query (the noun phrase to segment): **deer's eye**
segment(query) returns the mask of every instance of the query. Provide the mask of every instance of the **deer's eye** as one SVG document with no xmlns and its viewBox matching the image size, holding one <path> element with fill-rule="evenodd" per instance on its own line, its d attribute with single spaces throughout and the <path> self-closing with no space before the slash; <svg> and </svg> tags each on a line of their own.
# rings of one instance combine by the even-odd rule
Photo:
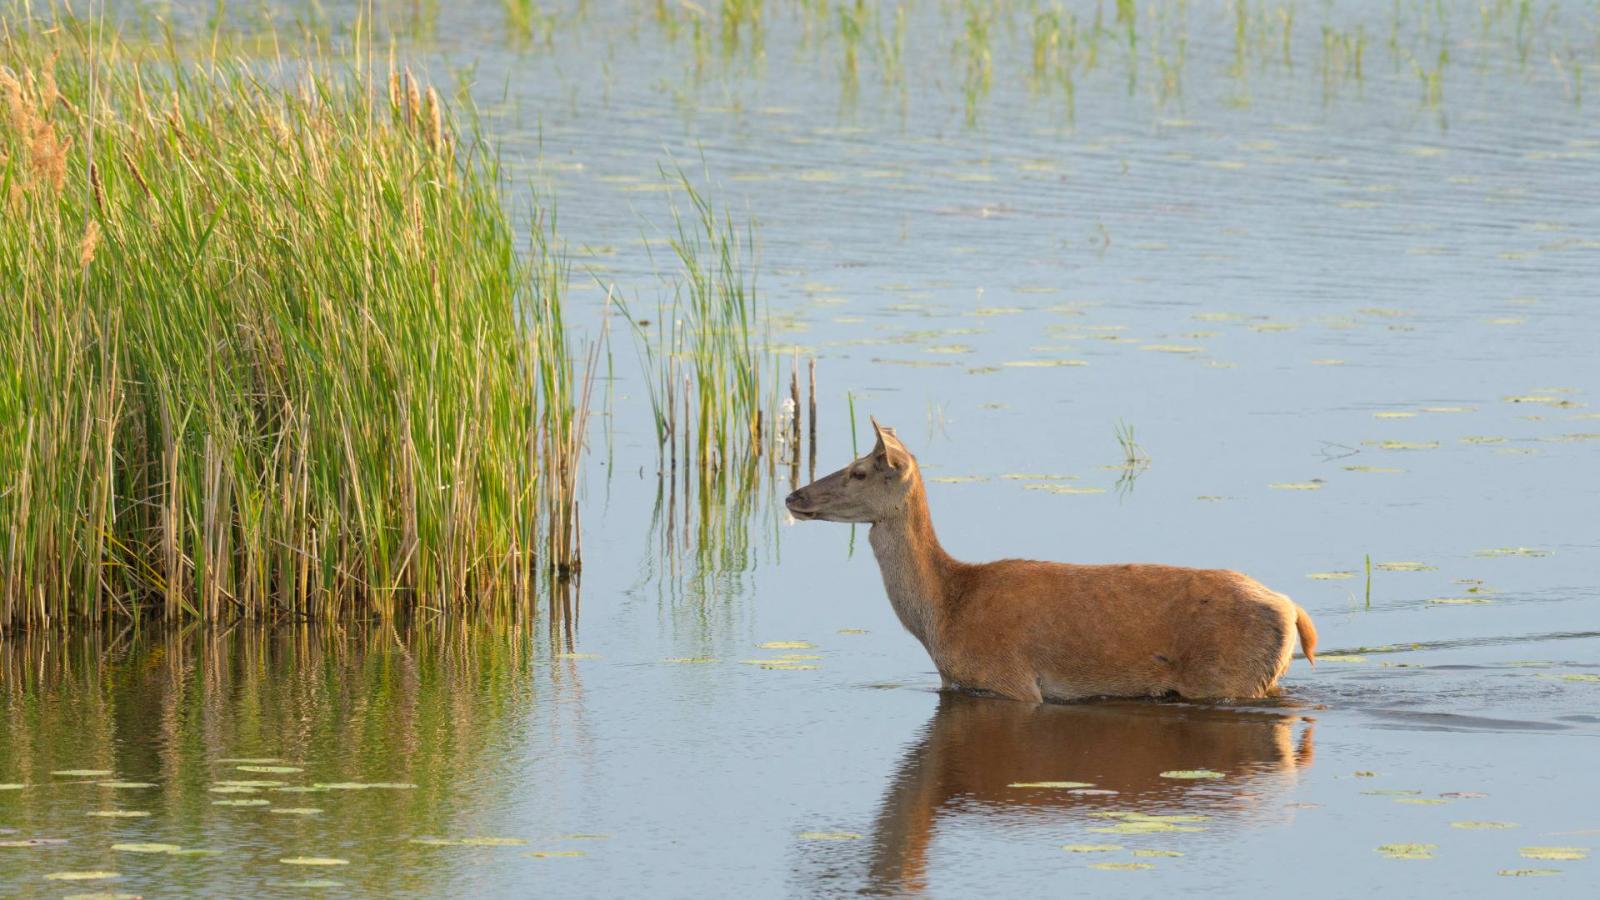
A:
<svg viewBox="0 0 1600 900">
<path fill-rule="evenodd" d="M 852 479 L 857 480 L 865 479 L 867 477 L 865 472 L 861 470 L 853 470 L 850 476 Z"/>
</svg>

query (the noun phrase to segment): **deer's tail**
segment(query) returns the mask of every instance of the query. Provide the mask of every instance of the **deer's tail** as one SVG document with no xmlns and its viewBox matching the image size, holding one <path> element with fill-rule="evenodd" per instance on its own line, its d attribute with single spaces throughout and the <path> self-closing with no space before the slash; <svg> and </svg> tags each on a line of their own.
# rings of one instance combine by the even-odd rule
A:
<svg viewBox="0 0 1600 900">
<path fill-rule="evenodd" d="M 1317 641 L 1317 631 L 1311 618 L 1304 608 L 1296 605 L 1295 625 L 1299 638 L 1303 653 L 1310 664 L 1314 667 L 1315 663 L 1315 649 Z"/>
</svg>

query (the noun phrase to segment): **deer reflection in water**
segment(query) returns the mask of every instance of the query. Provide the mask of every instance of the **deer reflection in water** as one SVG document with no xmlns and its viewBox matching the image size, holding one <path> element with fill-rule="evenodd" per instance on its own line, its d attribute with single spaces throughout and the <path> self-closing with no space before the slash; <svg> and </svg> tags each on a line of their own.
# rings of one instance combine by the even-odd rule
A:
<svg viewBox="0 0 1600 900">
<path fill-rule="evenodd" d="M 1116 811 L 1201 814 L 1216 817 L 1210 828 L 1270 813 L 1313 757 L 1312 722 L 1289 710 L 1248 709 L 1141 702 L 1035 706 L 946 692 L 921 738 L 906 753 L 893 778 L 865 847 L 868 889 L 873 893 L 914 894 L 926 889 L 933 839 L 942 826 L 1079 821 L 1090 828 L 1116 824 L 1117 819 L 1092 816 Z M 1018 788 L 1013 784 L 1065 780 L 1093 783 L 1090 790 L 1115 793 L 1075 793 L 1061 788 Z M 1222 778 L 1194 781 L 1162 777 L 1162 772 L 1203 769 L 1222 774 Z"/>
</svg>

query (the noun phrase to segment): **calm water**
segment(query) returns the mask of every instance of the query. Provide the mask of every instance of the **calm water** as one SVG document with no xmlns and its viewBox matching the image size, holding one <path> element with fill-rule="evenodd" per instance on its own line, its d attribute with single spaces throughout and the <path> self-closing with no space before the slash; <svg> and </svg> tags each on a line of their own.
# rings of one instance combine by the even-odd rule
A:
<svg viewBox="0 0 1600 900">
<path fill-rule="evenodd" d="M 959 7 L 915 3 L 906 19 L 904 98 L 865 49 L 855 89 L 844 78 L 837 12 L 817 21 L 782 3 L 769 11 L 762 53 L 712 40 L 698 68 L 684 11 L 677 39 L 621 3 L 589 3 L 528 48 L 509 47 L 498 8 L 441 11 L 432 36 L 402 38 L 402 51 L 442 83 L 468 78 L 517 180 L 558 199 L 584 336 L 599 334 L 604 282 L 650 311 L 663 294 L 670 193 L 657 167 L 683 165 L 718 204 L 755 221 L 774 346 L 818 357 L 822 471 L 851 456 L 846 390 L 920 455 L 943 543 L 965 560 L 1010 556 L 1236 567 L 1291 595 L 1317 618 L 1324 662 L 1291 668 L 1283 701 L 1257 707 L 1115 703 L 1043 708 L 939 695 L 931 663 L 891 614 L 864 536 L 839 525 L 784 523 L 785 471 L 739 491 L 741 503 L 704 509 L 662 490 L 634 351 L 621 340 L 594 437 L 584 504 L 585 571 L 572 622 L 452 628 L 39 635 L 0 646 L 0 841 L 63 841 L 0 850 L 4 895 L 506 895 L 1153 894 L 1157 892 L 1593 896 L 1600 891 L 1600 786 L 1592 761 L 1600 747 L 1600 357 L 1600 185 L 1594 104 L 1574 102 L 1574 72 L 1597 84 L 1593 7 L 1569 2 L 1529 25 L 1533 49 L 1520 64 L 1514 13 L 1485 29 L 1475 8 L 1444 24 L 1408 5 L 1391 48 L 1389 3 L 1298 9 L 1290 69 L 1275 50 L 1255 50 L 1236 75 L 1232 16 L 1211 8 L 1140 17 L 1141 63 L 1131 92 L 1124 46 L 1104 38 L 1096 70 L 1079 74 L 1072 117 L 1060 91 L 1028 88 L 1030 6 L 992 27 L 993 89 L 967 121 Z M 1367 27 L 1363 78 L 1325 77 L 1320 29 Z M 1113 433 L 1128 422 L 1153 462 L 1129 482 Z M 1182 97 L 1163 83 L 1153 55 L 1183 36 Z M 1442 41 L 1453 51 L 1435 103 L 1417 70 L 1434 66 Z M 111 849 L 140 842 L 216 852 L 186 856 Z M 45 881 L 51 872 L 119 872 L 116 881 Z"/>
</svg>

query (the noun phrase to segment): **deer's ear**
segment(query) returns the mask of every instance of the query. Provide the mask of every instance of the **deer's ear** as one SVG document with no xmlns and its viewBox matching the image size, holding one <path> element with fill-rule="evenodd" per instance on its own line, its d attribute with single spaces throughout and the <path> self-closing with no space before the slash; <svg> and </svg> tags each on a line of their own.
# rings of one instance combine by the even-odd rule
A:
<svg viewBox="0 0 1600 900">
<path fill-rule="evenodd" d="M 893 429 L 879 424 L 875 418 L 870 418 L 877 438 L 873 454 L 875 459 L 880 465 L 903 471 L 910 466 L 910 454 L 898 439 Z"/>
</svg>

